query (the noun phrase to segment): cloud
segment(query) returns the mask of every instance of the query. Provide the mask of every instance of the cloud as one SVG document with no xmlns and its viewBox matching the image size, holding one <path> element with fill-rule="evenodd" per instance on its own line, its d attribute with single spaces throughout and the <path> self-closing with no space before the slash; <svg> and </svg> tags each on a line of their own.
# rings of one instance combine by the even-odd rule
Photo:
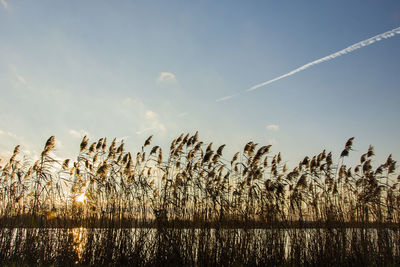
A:
<svg viewBox="0 0 400 267">
<path fill-rule="evenodd" d="M 129 104 L 134 102 L 134 99 L 130 97 L 126 97 L 123 101 L 123 104 Z"/>
<path fill-rule="evenodd" d="M 7 132 L 7 135 L 10 137 L 17 139 L 19 137 L 17 135 L 11 132 Z"/>
<path fill-rule="evenodd" d="M 8 3 L 4 0 L 0 0 L 1 5 L 6 9 L 8 9 Z"/>
<path fill-rule="evenodd" d="M 136 131 L 136 134 L 140 135 L 147 131 L 155 129 L 151 127 L 150 128 L 146 128 L 139 131 Z"/>
<path fill-rule="evenodd" d="M 18 139 L 18 136 L 15 134 L 11 132 L 7 131 L 0 130 L 0 135 L 5 135 L 13 138 Z"/>
<path fill-rule="evenodd" d="M 152 124 L 156 130 L 158 130 L 162 132 L 165 132 L 166 130 L 165 126 L 163 125 L 165 124 L 163 124 L 158 121 L 157 122 L 153 122 L 153 124 Z"/>
<path fill-rule="evenodd" d="M 163 123 L 160 122 L 158 114 L 156 112 L 149 110 L 147 111 L 146 112 L 146 118 L 150 123 L 152 128 L 159 131 L 164 132 L 165 132 L 166 129 Z"/>
<path fill-rule="evenodd" d="M 70 135 L 76 138 L 82 138 L 86 135 L 87 136 L 89 135 L 88 132 L 87 132 L 84 130 L 79 130 L 79 131 L 72 129 L 70 129 L 69 132 Z"/>
<path fill-rule="evenodd" d="M 21 85 L 25 85 L 27 84 L 25 78 L 17 71 L 17 67 L 14 65 L 10 65 L 10 68 L 11 70 L 14 74 L 17 80 L 17 82 L 15 84 L 16 86 Z M 2 0 L 0 0 L 1 3 Z"/>
<path fill-rule="evenodd" d="M 159 116 L 157 113 L 151 110 L 147 110 L 145 113 L 146 125 L 148 125 L 151 127 L 147 127 L 135 133 L 139 135 L 147 131 L 152 130 L 157 131 L 163 133 L 166 131 L 166 128 L 164 124 L 160 122 Z"/>
<path fill-rule="evenodd" d="M 158 116 L 158 114 L 153 111 L 149 110 L 148 109 L 145 113 L 145 115 L 146 119 L 151 120 L 153 120 L 157 118 Z"/>
<path fill-rule="evenodd" d="M 26 82 L 24 77 L 20 75 L 17 75 L 17 78 L 20 83 L 25 85 L 26 83 Z"/>
<path fill-rule="evenodd" d="M 268 125 L 265 127 L 269 130 L 274 131 L 278 131 L 280 129 L 279 125 L 271 124 L 269 125 Z"/>
<path fill-rule="evenodd" d="M 170 72 L 161 72 L 158 78 L 157 79 L 158 82 L 161 83 L 165 83 L 176 82 L 176 78 L 175 74 L 174 74 Z"/>
</svg>

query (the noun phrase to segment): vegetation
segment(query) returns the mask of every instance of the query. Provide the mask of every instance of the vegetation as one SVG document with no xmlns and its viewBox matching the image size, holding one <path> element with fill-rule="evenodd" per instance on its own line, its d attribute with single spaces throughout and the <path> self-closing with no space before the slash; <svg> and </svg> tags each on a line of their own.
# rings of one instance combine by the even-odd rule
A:
<svg viewBox="0 0 400 267">
<path fill-rule="evenodd" d="M 86 265 L 113 264 L 161 265 L 166 263 L 192 265 L 275 265 L 296 264 L 315 265 L 323 263 L 327 265 L 378 264 L 400 264 L 399 213 L 400 195 L 395 162 L 390 155 L 384 163 L 374 168 L 372 164 L 374 153 L 372 145 L 361 157 L 359 166 L 351 167 L 344 165 L 344 158 L 351 152 L 354 138 L 347 140 L 338 163 L 333 161 L 331 152 L 324 151 L 312 157 L 305 157 L 293 170 L 288 170 L 279 153 L 271 156 L 270 147 L 249 142 L 228 161 L 222 157 L 224 145 L 214 148 L 213 143 L 205 144 L 196 135 L 183 134 L 173 141 L 167 154 L 158 146 L 151 147 L 151 135 L 145 142 L 140 152 L 135 155 L 125 151 L 123 141 L 117 143 L 115 138 L 108 146 L 106 137 L 91 144 L 86 136 L 81 140 L 79 157 L 73 162 L 56 160 L 53 154 L 55 138 L 49 137 L 38 161 L 32 163 L 22 158 L 17 145 L 12 156 L 0 169 L 0 249 L 0 261 L 12 264 L 20 259 L 25 263 L 70 265 L 77 263 Z"/>
</svg>

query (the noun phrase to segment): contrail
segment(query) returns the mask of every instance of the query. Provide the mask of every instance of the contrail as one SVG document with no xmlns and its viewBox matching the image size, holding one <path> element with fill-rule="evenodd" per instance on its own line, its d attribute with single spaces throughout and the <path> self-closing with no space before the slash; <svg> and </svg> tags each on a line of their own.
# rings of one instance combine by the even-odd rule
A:
<svg viewBox="0 0 400 267">
<path fill-rule="evenodd" d="M 264 82 L 253 86 L 249 88 L 244 92 L 252 91 L 287 77 L 304 70 L 312 66 L 319 64 L 323 62 L 328 61 L 340 56 L 347 54 L 363 47 L 368 46 L 376 42 L 393 37 L 397 34 L 400 34 L 400 27 L 399 27 L 392 30 L 382 33 L 370 38 L 352 45 L 339 51 L 324 57 L 308 63 L 287 73 L 270 80 Z M 224 101 L 232 98 L 240 94 L 235 94 L 235 95 L 224 97 L 216 100 L 217 102 Z"/>
<path fill-rule="evenodd" d="M 216 102 L 221 102 L 235 97 L 239 95 L 239 93 L 231 95 L 230 95 L 217 99 Z"/>
</svg>

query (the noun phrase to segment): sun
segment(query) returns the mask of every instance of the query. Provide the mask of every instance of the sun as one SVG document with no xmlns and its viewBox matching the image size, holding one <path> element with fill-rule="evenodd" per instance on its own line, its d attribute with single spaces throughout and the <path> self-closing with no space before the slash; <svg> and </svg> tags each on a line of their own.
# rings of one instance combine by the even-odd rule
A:
<svg viewBox="0 0 400 267">
<path fill-rule="evenodd" d="M 84 194 L 86 193 L 83 193 L 77 197 L 76 200 L 77 202 L 84 203 L 87 199 L 86 195 Z"/>
</svg>

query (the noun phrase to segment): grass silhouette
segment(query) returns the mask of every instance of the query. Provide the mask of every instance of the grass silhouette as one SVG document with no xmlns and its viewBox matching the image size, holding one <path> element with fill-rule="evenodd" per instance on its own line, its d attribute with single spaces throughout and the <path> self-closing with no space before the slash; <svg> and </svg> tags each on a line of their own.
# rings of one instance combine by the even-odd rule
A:
<svg viewBox="0 0 400 267">
<path fill-rule="evenodd" d="M 0 169 L 0 261 L 10 264 L 21 262 L 26 264 L 87 265 L 166 265 L 308 265 L 399 264 L 400 248 L 398 231 L 400 194 L 395 171 L 396 163 L 390 155 L 384 163 L 374 168 L 372 164 L 374 153 L 372 145 L 361 157 L 359 165 L 352 167 L 344 165 L 342 159 L 352 153 L 353 137 L 346 142 L 339 163 L 333 162 L 331 152 L 323 151 L 317 155 L 304 158 L 293 170 L 288 170 L 280 154 L 271 155 L 269 146 L 260 146 L 251 141 L 229 161 L 223 158 L 224 145 L 213 147 L 213 143 L 204 144 L 196 134 L 183 134 L 172 141 L 168 153 L 164 154 L 160 146 L 151 146 L 152 136 L 146 139 L 142 149 L 134 156 L 125 150 L 123 141 L 112 140 L 108 146 L 106 137 L 92 143 L 85 135 L 80 145 L 80 152 L 75 162 L 55 160 L 52 152 L 56 140 L 53 136 L 48 139 L 38 161 L 31 163 L 21 157 L 18 145 L 11 157 Z"/>
</svg>

